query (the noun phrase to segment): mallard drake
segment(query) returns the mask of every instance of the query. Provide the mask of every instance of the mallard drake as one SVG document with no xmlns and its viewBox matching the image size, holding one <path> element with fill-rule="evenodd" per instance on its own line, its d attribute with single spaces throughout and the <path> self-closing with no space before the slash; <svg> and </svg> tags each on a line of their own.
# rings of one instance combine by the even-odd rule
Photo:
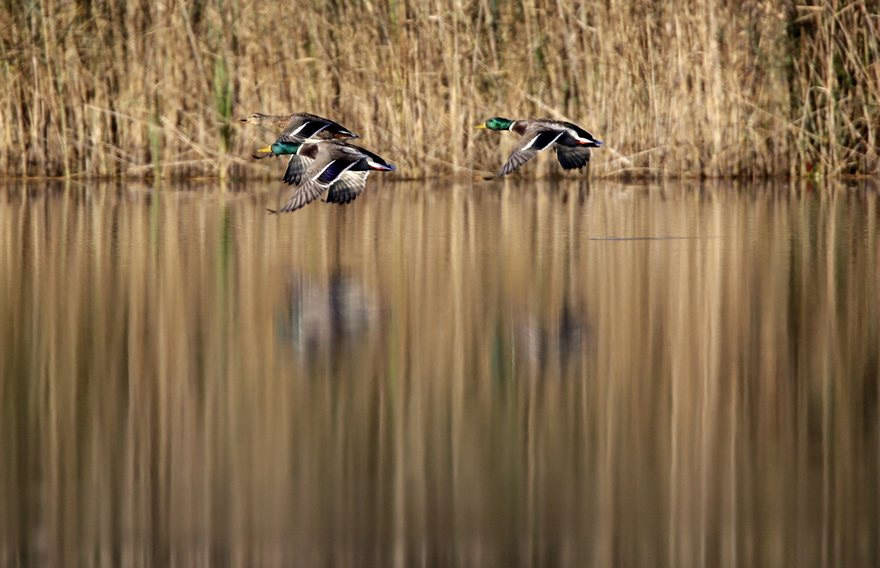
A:
<svg viewBox="0 0 880 568">
<path fill-rule="evenodd" d="M 392 171 L 396 167 L 379 156 L 361 147 L 344 142 L 334 140 L 317 143 L 280 141 L 260 150 L 276 155 L 291 155 L 283 179 L 287 183 L 296 187 L 284 205 L 277 210 L 268 210 L 272 213 L 292 212 L 303 207 L 327 191 L 325 201 L 329 203 L 346 204 L 357 198 L 364 190 L 367 177 L 370 171 Z"/>
<path fill-rule="evenodd" d="M 479 129 L 487 129 L 499 131 L 509 130 L 521 135 L 521 139 L 504 165 L 498 170 L 497 174 L 484 178 L 489 179 L 505 176 L 521 166 L 536 155 L 540 151 L 551 147 L 555 148 L 558 161 L 565 170 L 583 168 L 590 160 L 590 148 L 600 147 L 603 143 L 585 129 L 573 123 L 548 119 L 536 119 L 514 120 L 501 117 L 493 117 L 475 127 Z"/>
<path fill-rule="evenodd" d="M 329 119 L 308 113 L 297 113 L 286 115 L 268 115 L 261 113 L 254 113 L 239 120 L 243 123 L 248 124 L 267 125 L 281 130 L 276 142 L 296 142 L 337 139 L 359 138 L 357 134 L 338 123 Z M 272 154 L 257 150 L 251 155 L 257 160 Z"/>
</svg>

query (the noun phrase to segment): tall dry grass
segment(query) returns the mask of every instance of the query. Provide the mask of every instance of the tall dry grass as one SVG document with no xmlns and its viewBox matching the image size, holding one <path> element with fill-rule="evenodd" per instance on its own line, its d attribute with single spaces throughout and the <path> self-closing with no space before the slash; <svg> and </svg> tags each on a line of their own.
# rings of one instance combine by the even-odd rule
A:
<svg viewBox="0 0 880 568">
<path fill-rule="evenodd" d="M 453 0 L 326 1 L 281 3 L 227 1 L 5 1 L 0 11 L 0 173 L 20 175 L 254 174 L 242 159 L 259 135 L 237 129 L 232 120 L 243 112 L 304 110 L 331 115 L 364 135 L 363 143 L 401 164 L 404 176 L 464 173 L 470 168 L 494 169 L 511 145 L 469 127 L 490 115 L 568 117 L 595 131 L 610 147 L 597 153 L 593 171 L 604 174 L 743 176 L 876 173 L 880 106 L 880 24 L 876 0 L 825 0 L 810 3 L 700 0 L 673 3 L 615 0 L 604 2 Z M 526 176 L 548 170 L 541 166 L 526 169 Z"/>
<path fill-rule="evenodd" d="M 880 465 L 880 298 L 880 207 L 877 192 L 715 187 L 611 187 L 601 184 L 564 202 L 556 191 L 509 186 L 498 191 L 388 184 L 352 208 L 308 207 L 295 223 L 265 219 L 265 194 L 77 187 L 58 186 L 0 189 L 0 565 L 51 566 L 261 565 L 724 566 L 877 565 L 880 512 L 876 483 Z M 694 237 L 666 240 L 593 240 L 610 236 Z"/>
</svg>

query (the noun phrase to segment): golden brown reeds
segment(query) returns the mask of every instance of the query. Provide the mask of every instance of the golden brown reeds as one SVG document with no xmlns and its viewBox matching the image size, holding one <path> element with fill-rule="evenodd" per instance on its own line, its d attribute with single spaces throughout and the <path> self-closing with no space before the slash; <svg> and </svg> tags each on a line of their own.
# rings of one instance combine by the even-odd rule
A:
<svg viewBox="0 0 880 568">
<path fill-rule="evenodd" d="M 248 150 L 267 136 L 237 129 L 232 120 L 241 113 L 304 110 L 330 115 L 362 134 L 364 144 L 400 162 L 402 174 L 416 176 L 467 172 L 471 168 L 493 170 L 511 144 L 469 128 L 490 115 L 567 117 L 588 127 L 609 145 L 595 154 L 595 173 L 664 176 L 743 176 L 876 173 L 880 116 L 880 27 L 875 0 L 823 0 L 811 3 L 699 0 L 673 3 L 615 0 L 600 3 L 535 0 L 529 2 L 393 0 L 320 0 L 294 3 L 204 1 L 38 1 L 25 3 L 5 1 L 0 8 L 0 172 L 17 175 L 129 175 L 246 174 Z M 541 166 L 526 169 L 526 176 L 549 171 Z"/>
</svg>

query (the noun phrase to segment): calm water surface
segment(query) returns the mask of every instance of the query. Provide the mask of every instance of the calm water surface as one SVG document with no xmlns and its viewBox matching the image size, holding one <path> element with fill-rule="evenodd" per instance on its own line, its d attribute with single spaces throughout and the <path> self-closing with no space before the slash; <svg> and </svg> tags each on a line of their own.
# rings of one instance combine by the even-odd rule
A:
<svg viewBox="0 0 880 568">
<path fill-rule="evenodd" d="M 880 332 L 880 213 L 875 189 L 748 186 L 554 184 L 374 184 L 348 208 L 316 204 L 291 216 L 269 217 L 264 208 L 276 204 L 276 184 L 253 184 L 223 193 L 211 186 L 5 185 L 0 193 L 0 565 L 95 566 L 745 566 L 867 566 L 880 564 Z"/>
</svg>

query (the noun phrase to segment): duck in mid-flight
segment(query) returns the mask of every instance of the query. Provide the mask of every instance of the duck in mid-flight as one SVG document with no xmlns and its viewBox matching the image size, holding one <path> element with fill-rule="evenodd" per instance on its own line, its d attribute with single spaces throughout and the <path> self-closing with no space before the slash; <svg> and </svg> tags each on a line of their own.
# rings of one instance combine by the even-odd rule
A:
<svg viewBox="0 0 880 568">
<path fill-rule="evenodd" d="M 591 148 L 599 148 L 603 143 L 585 129 L 573 123 L 548 119 L 532 119 L 516 120 L 500 117 L 491 117 L 475 128 L 502 131 L 512 131 L 522 136 L 518 144 L 506 162 L 495 175 L 484 178 L 489 179 L 505 176 L 521 166 L 536 155 L 540 151 L 550 148 L 555 148 L 557 159 L 564 169 L 578 169 L 583 167 L 590 161 Z"/>
<path fill-rule="evenodd" d="M 276 142 L 290 142 L 294 143 L 310 141 L 359 138 L 357 134 L 340 124 L 330 119 L 307 113 L 297 113 L 281 115 L 269 115 L 261 113 L 254 113 L 240 119 L 242 124 L 253 124 L 280 130 Z M 257 150 L 251 155 L 257 160 L 273 154 Z"/>
<path fill-rule="evenodd" d="M 329 203 L 346 204 L 357 198 L 364 190 L 367 177 L 370 171 L 392 171 L 396 167 L 379 156 L 359 146 L 336 140 L 316 142 L 289 142 L 279 141 L 257 151 L 269 155 L 291 155 L 283 179 L 287 183 L 296 187 L 284 205 L 277 210 L 270 210 L 271 213 L 281 213 L 294 211 L 303 207 L 313 201 L 326 192 L 325 201 Z"/>
</svg>

